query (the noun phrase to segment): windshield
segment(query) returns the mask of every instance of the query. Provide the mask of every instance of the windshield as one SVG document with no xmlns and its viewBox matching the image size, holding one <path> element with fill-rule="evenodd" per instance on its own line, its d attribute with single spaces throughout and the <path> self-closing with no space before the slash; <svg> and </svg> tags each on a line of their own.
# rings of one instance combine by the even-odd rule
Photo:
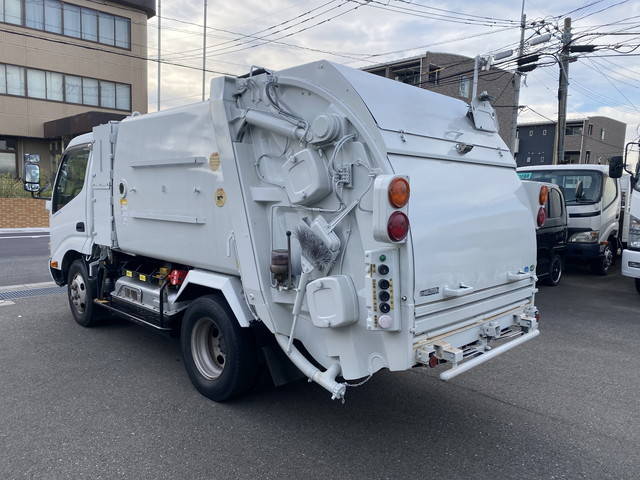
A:
<svg viewBox="0 0 640 480">
<path fill-rule="evenodd" d="M 602 193 L 602 173 L 597 171 L 573 170 L 538 170 L 534 171 L 521 171 L 517 173 L 522 180 L 528 180 L 552 183 L 558 185 L 562 191 L 567 204 L 594 203 L 599 201 Z"/>
</svg>

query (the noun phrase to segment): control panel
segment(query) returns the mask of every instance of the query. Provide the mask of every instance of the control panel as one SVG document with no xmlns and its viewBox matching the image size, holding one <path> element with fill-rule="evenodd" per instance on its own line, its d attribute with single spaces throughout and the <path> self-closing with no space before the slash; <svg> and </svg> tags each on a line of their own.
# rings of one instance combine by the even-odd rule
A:
<svg viewBox="0 0 640 480">
<path fill-rule="evenodd" d="M 399 331 L 401 327 L 401 317 L 399 299 L 400 290 L 399 277 L 399 253 L 397 248 L 384 248 L 365 252 L 366 275 L 365 280 L 367 288 L 367 330 Z"/>
</svg>

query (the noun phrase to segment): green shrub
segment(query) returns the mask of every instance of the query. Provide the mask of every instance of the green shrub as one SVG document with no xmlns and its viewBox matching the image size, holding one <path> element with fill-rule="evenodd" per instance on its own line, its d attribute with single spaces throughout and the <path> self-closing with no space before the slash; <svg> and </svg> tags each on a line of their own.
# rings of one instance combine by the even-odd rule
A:
<svg viewBox="0 0 640 480">
<path fill-rule="evenodd" d="M 0 175 L 0 198 L 27 198 L 32 197 L 30 193 L 24 190 L 22 181 L 15 178 L 9 174 Z"/>
</svg>

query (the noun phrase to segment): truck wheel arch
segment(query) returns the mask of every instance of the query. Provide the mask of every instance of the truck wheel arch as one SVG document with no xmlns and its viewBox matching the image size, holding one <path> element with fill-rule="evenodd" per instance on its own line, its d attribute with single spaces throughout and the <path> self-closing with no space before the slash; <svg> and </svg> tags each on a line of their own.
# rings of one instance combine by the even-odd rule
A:
<svg viewBox="0 0 640 480">
<path fill-rule="evenodd" d="M 195 298 L 217 291 L 222 294 L 241 327 L 249 327 L 251 322 L 256 319 L 245 299 L 241 281 L 238 277 L 196 269 L 191 269 L 179 289 L 175 302 Z"/>
<path fill-rule="evenodd" d="M 66 286 L 69 269 L 73 262 L 78 259 L 82 259 L 83 255 L 81 253 L 74 250 L 68 250 L 64 255 L 62 261 L 60 270 L 54 269 L 50 267 L 51 274 L 56 283 L 60 286 Z"/>
</svg>

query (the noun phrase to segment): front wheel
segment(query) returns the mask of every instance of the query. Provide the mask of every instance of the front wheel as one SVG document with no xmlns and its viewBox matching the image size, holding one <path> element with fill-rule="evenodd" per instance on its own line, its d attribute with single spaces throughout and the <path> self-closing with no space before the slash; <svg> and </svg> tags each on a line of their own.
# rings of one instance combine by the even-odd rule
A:
<svg viewBox="0 0 640 480">
<path fill-rule="evenodd" d="M 563 273 L 562 256 L 555 254 L 552 258 L 550 264 L 549 273 L 547 277 L 543 281 L 544 284 L 551 286 L 557 286 L 560 282 Z"/>
<path fill-rule="evenodd" d="M 87 327 L 92 327 L 99 323 L 101 319 L 100 312 L 96 312 L 95 306 L 93 302 L 95 295 L 95 289 L 92 281 L 89 280 L 88 272 L 84 262 L 78 259 L 73 262 L 69 269 L 67 282 L 68 296 L 70 308 L 76 322 L 82 326 Z"/>
<path fill-rule="evenodd" d="M 188 309 L 183 319 L 181 329 L 181 349 L 186 370 L 193 384 L 200 393 L 215 401 L 221 402 L 244 393 L 254 385 L 259 371 L 255 342 L 250 331 L 240 326 L 222 297 L 215 295 L 207 295 L 195 300 Z"/>
<path fill-rule="evenodd" d="M 607 275 L 614 261 L 614 254 L 610 241 L 605 246 L 603 251 L 601 255 L 592 265 L 592 270 L 595 274 L 602 275 Z"/>
</svg>

